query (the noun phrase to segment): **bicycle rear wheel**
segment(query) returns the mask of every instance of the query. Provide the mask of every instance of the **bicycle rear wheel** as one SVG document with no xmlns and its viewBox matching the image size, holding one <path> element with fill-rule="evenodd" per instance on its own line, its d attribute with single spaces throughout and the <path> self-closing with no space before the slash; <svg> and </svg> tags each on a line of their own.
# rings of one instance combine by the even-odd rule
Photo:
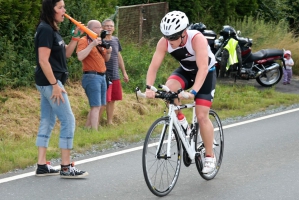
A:
<svg viewBox="0 0 299 200">
<path fill-rule="evenodd" d="M 171 192 L 177 182 L 181 166 L 181 145 L 177 130 L 173 126 L 172 135 L 173 133 L 173 138 L 171 142 L 171 153 L 170 157 L 167 157 L 167 144 L 169 128 L 169 117 L 162 117 L 154 122 L 149 129 L 144 143 L 143 151 L 142 156 L 142 160 L 143 172 L 146 183 L 150 191 L 157 196 L 161 197 L 166 195 Z M 161 138 L 162 143 L 159 149 L 159 142 Z"/>
<path fill-rule="evenodd" d="M 196 151 L 200 153 L 197 155 L 195 160 L 197 169 L 201 177 L 205 179 L 206 180 L 210 180 L 214 178 L 217 174 L 220 168 L 222 162 L 224 147 L 224 136 L 221 121 L 219 117 L 215 111 L 211 109 L 210 108 L 209 116 L 214 128 L 214 142 L 213 147 L 214 151 L 214 155 L 216 158 L 216 166 L 215 170 L 207 174 L 202 173 L 203 166 L 203 162 L 205 157 L 205 150 L 204 145 L 199 135 L 196 138 Z"/>
</svg>

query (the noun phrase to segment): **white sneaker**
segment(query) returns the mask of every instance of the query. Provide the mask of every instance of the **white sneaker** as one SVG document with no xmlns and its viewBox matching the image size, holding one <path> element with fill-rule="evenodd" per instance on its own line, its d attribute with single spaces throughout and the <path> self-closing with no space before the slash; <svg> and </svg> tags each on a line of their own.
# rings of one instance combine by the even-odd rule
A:
<svg viewBox="0 0 299 200">
<path fill-rule="evenodd" d="M 215 155 L 212 159 L 212 157 L 205 157 L 204 166 L 203 171 L 202 169 L 202 173 L 206 174 L 211 172 L 215 170 L 216 164 L 216 160 Z"/>
</svg>

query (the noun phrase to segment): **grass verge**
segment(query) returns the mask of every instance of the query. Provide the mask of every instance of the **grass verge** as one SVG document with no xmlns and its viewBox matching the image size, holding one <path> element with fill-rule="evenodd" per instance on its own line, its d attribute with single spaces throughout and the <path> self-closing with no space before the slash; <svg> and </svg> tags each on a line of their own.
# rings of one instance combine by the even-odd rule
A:
<svg viewBox="0 0 299 200">
<path fill-rule="evenodd" d="M 74 148 L 72 151 L 72 155 L 79 153 L 84 154 L 91 150 L 101 150 L 112 147 L 115 142 L 123 142 L 128 143 L 142 141 L 145 137 L 148 128 L 157 118 L 162 116 L 165 109 L 165 104 L 161 100 L 153 99 L 142 99 L 136 100 L 135 94 L 124 94 L 122 101 L 116 102 L 116 106 L 114 120 L 115 126 L 106 126 L 106 115 L 104 114 L 100 122 L 101 126 L 98 131 L 85 130 L 84 126 L 89 107 L 84 91 L 79 83 L 73 83 L 66 87 L 76 119 L 76 129 L 74 141 Z M 32 88 L 22 88 L 20 89 L 6 89 L 0 92 L 0 159 L 0 174 L 10 171 L 17 168 L 21 169 L 34 164 L 37 160 L 37 148 L 35 145 L 35 141 L 39 123 L 39 94 L 37 90 Z M 274 88 L 269 88 L 262 90 L 258 90 L 253 86 L 233 84 L 231 85 L 217 84 L 216 89 L 216 96 L 212 108 L 217 111 L 221 119 L 232 118 L 279 107 L 283 105 L 288 106 L 299 102 L 299 95 L 293 94 L 288 94 L 276 92 Z M 48 160 L 60 157 L 60 151 L 58 147 L 59 133 L 59 121 L 57 121 L 50 142 L 47 155 Z M 186 113 L 186 117 L 191 116 L 191 113 Z"/>
</svg>

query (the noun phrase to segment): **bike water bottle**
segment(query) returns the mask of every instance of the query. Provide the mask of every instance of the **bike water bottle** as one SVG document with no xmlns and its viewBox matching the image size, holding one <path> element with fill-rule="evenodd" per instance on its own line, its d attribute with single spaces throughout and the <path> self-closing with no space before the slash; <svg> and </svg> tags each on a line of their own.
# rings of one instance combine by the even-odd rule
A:
<svg viewBox="0 0 299 200">
<path fill-rule="evenodd" d="M 185 114 L 179 113 L 178 113 L 177 117 L 179 121 L 183 128 L 183 131 L 184 129 L 186 135 L 189 136 L 191 131 L 190 127 L 185 116 L 183 115 Z"/>
</svg>

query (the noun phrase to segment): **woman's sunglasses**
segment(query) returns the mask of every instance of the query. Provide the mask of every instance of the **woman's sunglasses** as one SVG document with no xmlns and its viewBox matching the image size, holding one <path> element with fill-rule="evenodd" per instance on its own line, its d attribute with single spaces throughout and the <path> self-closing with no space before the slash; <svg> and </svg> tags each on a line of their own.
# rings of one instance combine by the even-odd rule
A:
<svg viewBox="0 0 299 200">
<path fill-rule="evenodd" d="M 170 41 L 174 41 L 179 39 L 181 37 L 181 33 L 177 34 L 175 34 L 168 36 L 164 35 L 164 38 Z"/>
</svg>

